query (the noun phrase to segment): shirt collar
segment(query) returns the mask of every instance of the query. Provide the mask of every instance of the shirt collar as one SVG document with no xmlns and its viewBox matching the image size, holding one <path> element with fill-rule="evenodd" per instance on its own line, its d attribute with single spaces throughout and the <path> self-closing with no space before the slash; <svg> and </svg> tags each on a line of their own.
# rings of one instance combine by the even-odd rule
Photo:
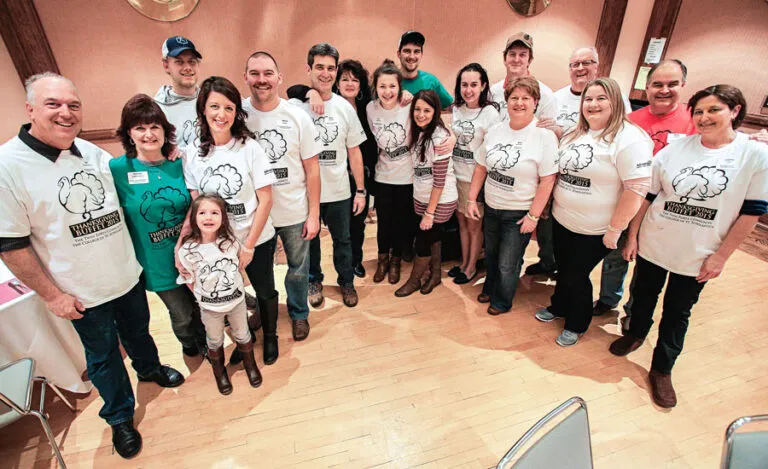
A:
<svg viewBox="0 0 768 469">
<path fill-rule="evenodd" d="M 51 162 L 55 162 L 63 150 L 58 149 L 47 144 L 32 136 L 29 132 L 31 124 L 22 125 L 18 135 L 19 139 L 34 151 L 50 160 Z M 82 158 L 82 154 L 73 142 L 69 149 L 68 149 L 72 154 Z"/>
</svg>

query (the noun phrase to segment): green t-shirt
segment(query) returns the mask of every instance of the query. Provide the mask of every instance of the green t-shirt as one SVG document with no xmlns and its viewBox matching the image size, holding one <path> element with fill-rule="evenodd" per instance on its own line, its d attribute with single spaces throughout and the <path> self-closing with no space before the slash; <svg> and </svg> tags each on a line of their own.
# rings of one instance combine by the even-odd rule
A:
<svg viewBox="0 0 768 469">
<path fill-rule="evenodd" d="M 144 269 L 146 288 L 151 291 L 164 291 L 178 287 L 176 280 L 178 273 L 174 261 L 174 249 L 191 200 L 183 177 L 182 160 L 166 161 L 156 166 L 147 165 L 135 158 L 129 158 L 124 155 L 110 161 L 109 165 L 132 240 L 137 259 Z"/>
<path fill-rule="evenodd" d="M 453 98 L 434 75 L 420 70 L 417 73 L 417 77 L 413 79 L 403 79 L 402 83 L 403 89 L 414 95 L 420 90 L 431 89 L 437 93 L 441 103 L 442 108 L 445 109 L 453 103 Z"/>
</svg>

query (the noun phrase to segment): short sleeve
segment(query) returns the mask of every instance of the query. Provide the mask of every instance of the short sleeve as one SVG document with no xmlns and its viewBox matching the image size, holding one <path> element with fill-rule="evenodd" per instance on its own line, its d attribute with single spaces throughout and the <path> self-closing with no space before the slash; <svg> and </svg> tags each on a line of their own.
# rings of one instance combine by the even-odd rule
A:
<svg viewBox="0 0 768 469">
<path fill-rule="evenodd" d="M 437 145 L 441 144 L 448 138 L 450 134 L 446 131 L 439 127 L 437 127 L 434 134 L 431 139 L 431 142 L 435 153 L 434 160 L 439 160 L 452 157 L 452 152 L 447 153 L 443 154 L 438 154 L 437 149 Z"/>
<path fill-rule="evenodd" d="M 300 154 L 302 161 L 316 156 L 321 152 L 322 148 L 319 135 L 314 124 L 309 116 L 302 111 L 298 111 L 301 113 L 295 113 L 298 119 L 300 140 Z"/>
<path fill-rule="evenodd" d="M 18 199 L 14 191 L 8 186 L 4 178 L 0 180 L 0 237 L 8 238 L 29 236 L 31 232 L 30 222 L 24 206 Z"/>
<path fill-rule="evenodd" d="M 539 177 L 543 177 L 558 173 L 559 171 L 559 167 L 557 163 L 558 143 L 556 135 L 551 131 L 547 129 L 543 129 L 542 136 L 542 142 L 541 149 L 542 153 L 540 162 L 538 166 L 538 173 Z"/>
<path fill-rule="evenodd" d="M 756 150 L 757 158 L 754 171 L 750 180 L 745 196 L 745 201 L 752 201 L 759 205 L 762 201 L 763 206 L 768 199 L 768 150 L 761 148 Z M 765 145 L 761 143 L 756 145 Z"/>
<path fill-rule="evenodd" d="M 199 185 L 194 175 L 193 166 L 196 155 L 194 154 L 199 150 L 193 145 L 188 145 L 185 150 L 185 153 L 182 158 L 183 176 L 188 190 L 199 191 Z"/>
<path fill-rule="evenodd" d="M 348 123 L 348 128 L 346 140 L 346 147 L 350 148 L 358 146 L 368 139 L 358 116 L 351 105 L 343 107 L 345 117 Z"/>
<path fill-rule="evenodd" d="M 536 114 L 536 118 L 542 119 L 547 118 L 556 119 L 557 113 L 557 101 L 554 95 L 551 91 L 546 91 L 542 93 L 541 97 Z"/>
<path fill-rule="evenodd" d="M 659 153 L 653 160 L 652 164 L 652 168 L 651 181 L 650 188 L 648 193 L 656 196 L 661 192 L 662 188 L 662 184 L 663 166 L 664 158 L 662 153 Z"/>
<path fill-rule="evenodd" d="M 477 152 L 475 152 L 474 157 L 477 163 L 485 168 L 487 166 L 486 159 L 488 148 L 487 150 L 488 144 L 488 131 L 486 137 L 482 145 L 479 147 Z"/>
<path fill-rule="evenodd" d="M 260 188 L 274 184 L 277 180 L 273 171 L 268 171 L 267 164 L 268 157 L 260 145 L 256 142 L 248 139 L 246 149 L 246 156 L 249 167 L 250 175 L 254 189 L 258 190 Z"/>
<path fill-rule="evenodd" d="M 441 104 L 442 109 L 445 109 L 453 103 L 453 98 L 443 86 L 439 80 L 435 77 L 434 79 L 437 84 L 437 90 Z"/>
<path fill-rule="evenodd" d="M 634 127 L 628 127 L 632 124 L 626 124 L 625 132 L 633 132 L 625 136 L 630 140 L 626 145 L 622 145 L 615 158 L 615 163 L 620 179 L 623 181 L 634 179 L 651 177 L 651 169 L 653 153 L 653 143 L 641 130 Z"/>
</svg>

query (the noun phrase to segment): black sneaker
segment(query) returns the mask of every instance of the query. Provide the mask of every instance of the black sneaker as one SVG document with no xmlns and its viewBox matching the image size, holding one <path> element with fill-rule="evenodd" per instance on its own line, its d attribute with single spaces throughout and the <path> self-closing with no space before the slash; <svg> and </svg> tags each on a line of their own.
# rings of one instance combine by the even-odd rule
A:
<svg viewBox="0 0 768 469">
<path fill-rule="evenodd" d="M 525 270 L 525 275 L 543 275 L 552 278 L 556 277 L 556 270 L 551 270 L 545 269 L 541 263 L 537 261 L 537 263 L 528 266 Z"/>
<path fill-rule="evenodd" d="M 606 304 L 599 300 L 594 303 L 593 309 L 593 316 L 600 316 L 609 312 L 615 309 L 615 306 L 611 306 Z"/>
<path fill-rule="evenodd" d="M 169 388 L 177 387 L 184 383 L 185 380 L 182 374 L 176 370 L 166 365 L 162 365 L 152 372 L 146 375 L 138 375 L 139 381 L 148 382 L 154 382 L 162 387 Z"/>
<path fill-rule="evenodd" d="M 358 263 L 354 268 L 353 272 L 355 273 L 353 274 L 359 278 L 364 278 L 366 274 L 366 271 L 362 264 L 363 263 Z"/>
<path fill-rule="evenodd" d="M 122 458 L 128 459 L 132 458 L 138 454 L 142 447 L 142 438 L 140 434 L 134 427 L 132 419 L 128 421 L 118 424 L 112 426 L 112 441 L 115 449 Z"/>
</svg>

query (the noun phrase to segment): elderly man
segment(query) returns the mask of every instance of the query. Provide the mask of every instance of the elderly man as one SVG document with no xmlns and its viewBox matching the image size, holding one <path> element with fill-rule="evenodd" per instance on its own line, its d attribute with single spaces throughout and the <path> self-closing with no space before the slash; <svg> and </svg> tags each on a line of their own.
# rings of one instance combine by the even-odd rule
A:
<svg viewBox="0 0 768 469">
<path fill-rule="evenodd" d="M 91 143 L 75 138 L 81 129 L 82 109 L 78 93 L 70 80 L 50 72 L 30 77 L 26 83 L 26 110 L 31 124 L 23 125 L 18 135 L 0 147 L 0 256 L 15 276 L 38 293 L 53 314 L 72 321 L 85 349 L 88 374 L 105 403 L 98 414 L 111 426 L 115 449 L 124 458 L 134 457 L 141 450 L 142 438 L 133 425 L 134 394 L 119 348 L 122 342 L 140 381 L 152 381 L 166 388 L 182 385 L 184 378 L 178 371 L 160 364 L 157 349 L 149 331 L 149 308 L 143 286 L 139 279 L 141 268 L 136 259 L 108 166 L 110 155 Z"/>
</svg>

